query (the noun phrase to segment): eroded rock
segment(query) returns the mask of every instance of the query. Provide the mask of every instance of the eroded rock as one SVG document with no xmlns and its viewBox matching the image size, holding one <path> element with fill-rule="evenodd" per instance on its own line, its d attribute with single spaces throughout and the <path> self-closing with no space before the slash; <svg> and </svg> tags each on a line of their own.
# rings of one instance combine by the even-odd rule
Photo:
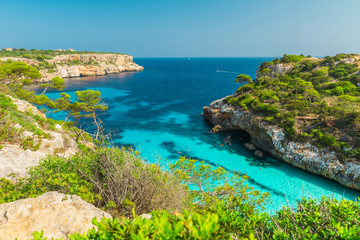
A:
<svg viewBox="0 0 360 240">
<path fill-rule="evenodd" d="M 79 197 L 75 195 L 67 195 L 56 192 L 49 192 L 35 198 L 24 199 L 13 202 L 0 205 L 0 240 L 15 239 L 23 240 L 32 238 L 32 232 L 44 230 L 44 237 L 53 238 L 51 237 L 67 239 L 69 234 L 85 232 L 93 227 L 92 220 L 95 216 L 99 220 L 104 217 L 111 218 L 111 215 L 103 211 L 84 201 Z"/>
<path fill-rule="evenodd" d="M 89 54 L 75 54 L 61 55 L 57 56 L 50 60 L 46 60 L 51 64 L 55 64 L 56 68 L 54 72 L 49 73 L 47 70 L 39 70 L 43 77 L 39 82 L 45 82 L 50 81 L 53 77 L 58 76 L 64 78 L 72 77 L 89 76 L 97 76 L 124 72 L 137 71 L 142 71 L 143 67 L 133 62 L 133 57 L 129 55 L 121 54 L 110 54 L 93 53 Z M 9 59 L 13 61 L 19 61 L 24 62 L 31 65 L 38 65 L 40 62 L 36 60 L 23 58 L 6 57 L 0 59 L 4 61 Z"/>
<path fill-rule="evenodd" d="M 316 174 L 332 179 L 344 185 L 354 189 L 360 190 L 360 163 L 354 161 L 342 162 L 338 159 L 335 153 L 325 148 L 319 148 L 308 142 L 297 142 L 287 139 L 283 130 L 276 125 L 272 125 L 262 120 L 262 117 L 253 113 L 227 103 L 224 98 L 214 101 L 208 106 L 204 107 L 204 117 L 214 125 L 220 125 L 223 130 L 244 130 L 250 134 L 252 143 L 259 148 L 264 150 L 281 159 L 295 166 Z"/>
</svg>

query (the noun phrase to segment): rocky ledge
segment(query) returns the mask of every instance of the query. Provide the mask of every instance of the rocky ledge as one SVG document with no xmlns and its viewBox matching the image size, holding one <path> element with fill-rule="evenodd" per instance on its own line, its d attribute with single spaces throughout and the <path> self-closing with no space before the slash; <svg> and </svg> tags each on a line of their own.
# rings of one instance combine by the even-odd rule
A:
<svg viewBox="0 0 360 240">
<path fill-rule="evenodd" d="M 99 220 L 104 217 L 112 219 L 111 215 L 82 200 L 79 196 L 73 195 L 67 195 L 55 192 L 49 192 L 35 198 L 24 199 L 13 202 L 0 205 L 0 239 L 32 239 L 33 232 L 43 230 L 44 238 L 69 239 L 68 234 L 79 233 L 83 233 L 94 227 L 91 220 L 95 217 Z"/>
<path fill-rule="evenodd" d="M 48 69 L 41 69 L 40 72 L 43 77 L 40 81 L 43 82 L 50 81 L 53 77 L 58 76 L 64 78 L 70 77 L 93 76 L 98 76 L 110 74 L 114 74 L 124 72 L 138 71 L 142 71 L 144 68 L 133 62 L 133 57 L 129 55 L 121 54 L 79 54 L 61 55 L 57 56 L 50 60 L 45 60 L 50 64 L 55 66 L 55 68 L 49 71 Z M 1 58 L 0 60 L 5 61 L 9 59 L 15 61 L 19 61 L 24 62 L 30 65 L 38 65 L 42 62 L 32 59 L 22 58 L 7 57 L 5 58 Z"/>
<path fill-rule="evenodd" d="M 341 184 L 360 191 L 360 164 L 354 161 L 342 162 L 338 159 L 335 153 L 323 148 L 321 149 L 309 143 L 305 143 L 297 142 L 287 139 L 283 130 L 276 125 L 272 125 L 262 120 L 262 117 L 253 113 L 227 103 L 224 98 L 215 101 L 203 109 L 205 119 L 209 120 L 214 126 L 218 125 L 217 128 L 223 130 L 245 130 L 250 134 L 252 142 L 258 147 L 270 153 L 274 156 L 283 160 L 292 165 L 308 171 L 328 178 L 336 181 Z"/>
</svg>

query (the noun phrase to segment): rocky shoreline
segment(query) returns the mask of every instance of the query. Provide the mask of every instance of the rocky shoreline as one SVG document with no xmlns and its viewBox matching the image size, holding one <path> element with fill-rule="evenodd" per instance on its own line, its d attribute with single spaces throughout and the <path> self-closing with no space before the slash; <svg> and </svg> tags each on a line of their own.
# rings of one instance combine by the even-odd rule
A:
<svg viewBox="0 0 360 240">
<path fill-rule="evenodd" d="M 219 129 L 224 130 L 244 130 L 250 134 L 252 143 L 262 149 L 292 165 L 313 173 L 317 174 L 336 181 L 343 185 L 353 189 L 360 190 L 360 163 L 354 161 L 342 162 L 338 159 L 335 153 L 325 148 L 321 149 L 309 143 L 303 143 L 297 142 L 287 139 L 283 130 L 276 125 L 272 125 L 262 120 L 262 116 L 256 114 L 250 111 L 246 111 L 240 107 L 236 107 L 226 102 L 224 98 L 213 102 L 208 106 L 204 106 L 204 118 Z"/>
<path fill-rule="evenodd" d="M 43 77 L 38 82 L 49 82 L 53 77 L 57 76 L 65 78 L 88 76 L 100 76 L 110 74 L 114 74 L 123 72 L 142 71 L 144 68 L 133 62 L 133 56 L 122 54 L 103 54 L 98 53 L 94 54 L 78 54 L 60 55 L 48 60 L 43 60 L 48 62 L 48 64 L 53 65 L 53 69 L 50 70 L 45 68 L 39 70 Z M 0 60 L 4 61 L 8 60 L 25 62 L 30 65 L 37 66 L 44 62 L 33 59 L 9 57 L 5 57 L 0 59 Z"/>
</svg>

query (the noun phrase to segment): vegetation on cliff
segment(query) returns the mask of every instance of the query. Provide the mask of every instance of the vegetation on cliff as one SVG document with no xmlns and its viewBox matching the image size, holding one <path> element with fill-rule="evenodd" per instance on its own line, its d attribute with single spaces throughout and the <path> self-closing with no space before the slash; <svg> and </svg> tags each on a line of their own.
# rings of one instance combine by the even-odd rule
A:
<svg viewBox="0 0 360 240">
<path fill-rule="evenodd" d="M 360 85 L 359 66 L 360 56 L 353 54 L 339 54 L 333 57 L 326 57 L 322 59 L 295 55 L 286 55 L 282 58 L 262 63 L 258 70 L 257 78 L 254 82 L 247 80 L 248 84 L 241 86 L 233 96 L 226 98 L 227 102 L 262 115 L 269 124 L 275 124 L 283 128 L 289 138 L 304 142 L 310 142 L 319 147 L 328 148 L 336 152 L 338 157 L 344 161 L 353 159 L 360 160 Z M 243 81 L 244 76 L 240 75 L 236 81 Z"/>
<path fill-rule="evenodd" d="M 34 59 L 40 61 L 48 60 L 52 59 L 56 56 L 62 55 L 77 54 L 91 54 L 95 53 L 100 54 L 123 54 L 121 53 L 101 52 L 87 51 L 65 50 L 42 50 L 32 49 L 28 50 L 24 48 L 15 48 L 10 51 L 5 49 L 0 50 L 0 58 L 5 57 L 14 57 L 21 58 Z"/>
<path fill-rule="evenodd" d="M 74 156 L 67 158 L 50 155 L 29 171 L 29 176 L 12 182 L 4 178 L 0 179 L 0 203 L 12 202 L 19 199 L 38 196 L 49 191 L 56 191 L 68 194 L 76 194 L 86 201 L 112 214 L 115 219 L 94 219 L 93 223 L 97 227 L 84 234 L 74 234 L 69 238 L 78 240 L 83 239 L 356 239 L 360 233 L 360 203 L 345 200 L 339 201 L 329 198 L 324 198 L 320 201 L 303 199 L 296 208 L 286 207 L 271 216 L 262 211 L 269 200 L 269 194 L 261 193 L 246 185 L 247 177 L 228 173 L 222 168 L 215 168 L 197 160 L 182 157 L 175 163 L 160 165 L 151 164 L 143 160 L 139 154 L 132 149 L 113 147 L 104 137 L 100 120 L 93 137 L 100 136 L 89 149 L 83 141 L 92 142 L 90 135 L 77 128 L 75 123 L 53 120 L 28 112 L 19 111 L 13 101 L 16 97 L 56 111 L 64 111 L 75 120 L 79 117 L 87 117 L 97 121 L 99 111 L 106 110 L 106 106 L 101 102 L 101 93 L 93 91 L 80 92 L 74 101 L 64 92 L 58 100 L 48 98 L 43 94 L 37 94 L 25 88 L 34 73 L 37 77 L 37 70 L 22 66 L 19 77 L 6 82 L 7 75 L 0 75 L 3 81 L 0 87 L 0 141 L 4 143 L 14 143 L 24 136 L 15 128 L 16 124 L 33 133 L 37 139 L 46 138 L 46 133 L 41 129 L 53 129 L 57 123 L 68 129 L 72 137 L 79 143 L 79 152 Z M 276 95 L 261 101 L 260 82 L 270 80 L 266 77 L 243 86 L 237 96 L 227 100 L 246 108 L 277 113 L 281 105 L 275 105 L 276 109 L 271 110 L 273 104 L 281 101 L 268 102 Z M 62 89 L 63 83 L 59 78 L 43 86 L 44 89 L 51 88 Z M 245 104 L 243 96 L 248 96 L 250 92 L 255 95 L 250 99 L 253 103 L 259 98 L 257 104 Z M 34 138 L 32 143 L 22 144 L 35 151 L 38 143 Z M 34 240 L 45 239 L 40 230 L 34 234 Z M 297 90 L 295 100 L 300 100 L 304 90 Z M 151 219 L 137 216 L 144 213 L 151 213 Z M 275 92 L 272 86 L 276 81 L 272 79 L 268 89 Z M 7 63 L 0 63 L 0 74 L 4 67 L 8 67 Z M 273 119 L 267 121 L 275 121 L 282 116 L 272 114 Z M 250 82 L 249 78 L 243 76 L 237 80 Z M 30 77 L 25 74 L 30 69 Z"/>
</svg>

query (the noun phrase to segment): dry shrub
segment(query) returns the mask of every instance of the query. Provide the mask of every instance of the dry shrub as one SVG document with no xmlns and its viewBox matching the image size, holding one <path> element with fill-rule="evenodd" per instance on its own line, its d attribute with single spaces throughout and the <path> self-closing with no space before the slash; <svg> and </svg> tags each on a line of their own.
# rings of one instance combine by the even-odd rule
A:
<svg viewBox="0 0 360 240">
<path fill-rule="evenodd" d="M 147 163 L 137 154 L 124 148 L 111 147 L 113 148 L 103 148 L 95 152 L 81 157 L 73 158 L 69 161 L 77 168 L 79 174 L 94 186 L 95 190 L 102 198 L 96 205 L 100 207 L 106 206 L 107 210 L 114 214 L 119 214 L 128 216 L 132 216 L 132 208 L 135 208 L 136 214 L 148 213 L 155 210 L 180 211 L 187 207 L 188 201 L 186 186 L 180 183 L 174 176 L 167 172 L 162 170 L 158 165 Z"/>
</svg>

